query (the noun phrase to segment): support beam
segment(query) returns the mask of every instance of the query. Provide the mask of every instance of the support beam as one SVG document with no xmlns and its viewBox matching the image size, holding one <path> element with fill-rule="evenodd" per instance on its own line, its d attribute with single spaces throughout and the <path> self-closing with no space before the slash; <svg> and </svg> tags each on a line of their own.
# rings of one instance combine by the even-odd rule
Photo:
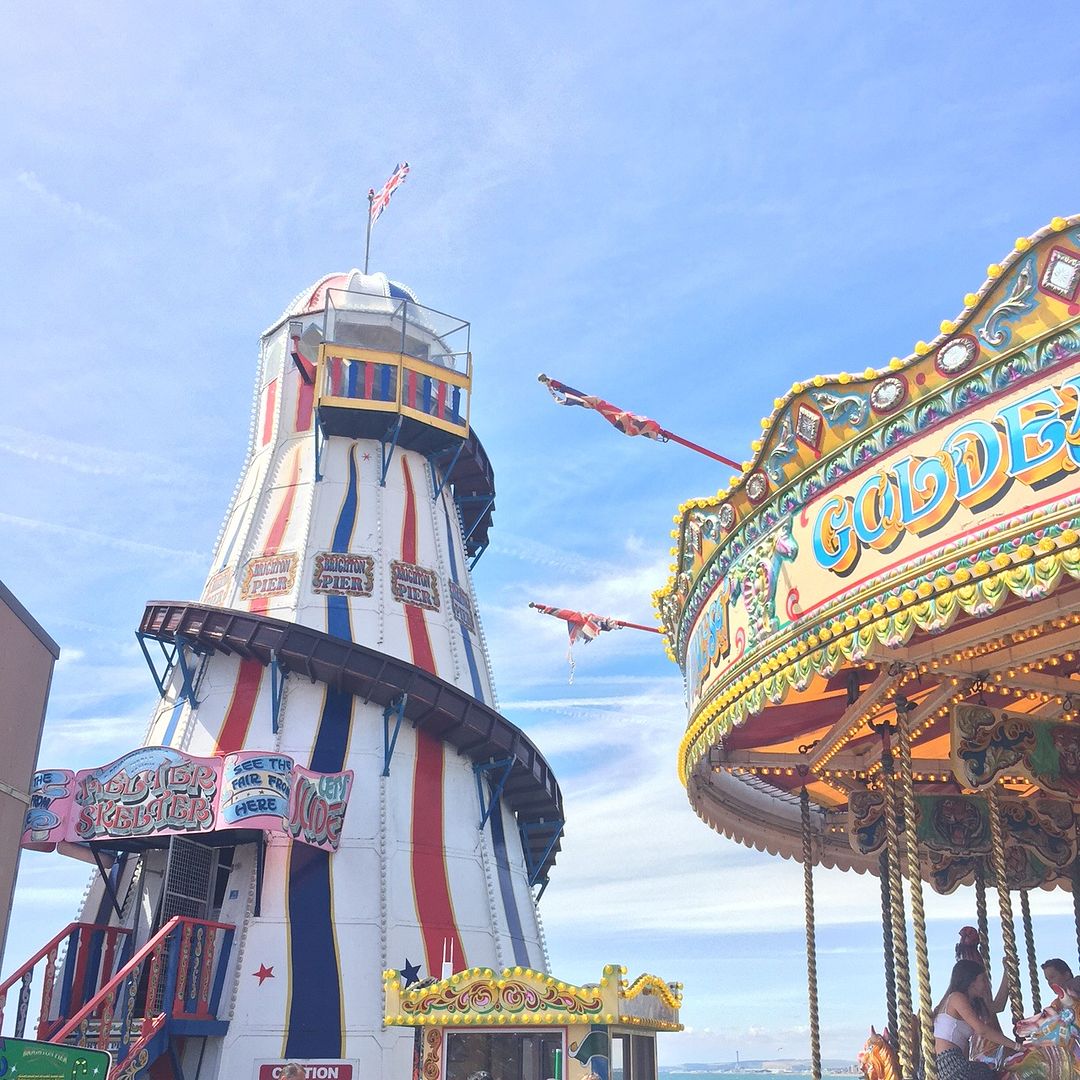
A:
<svg viewBox="0 0 1080 1080">
<path fill-rule="evenodd" d="M 321 470 L 322 451 L 325 446 L 327 436 L 322 426 L 320 415 L 320 410 L 316 407 L 313 428 L 315 452 L 315 472 L 314 479 L 317 484 L 323 478 Z"/>
<path fill-rule="evenodd" d="M 489 546 L 490 545 L 486 543 L 479 547 L 471 559 L 469 566 L 470 573 L 473 569 L 474 570 L 480 559 Z"/>
<path fill-rule="evenodd" d="M 530 887 L 536 885 L 540 879 L 540 875 L 551 853 L 562 834 L 565 822 L 561 819 L 553 821 L 527 821 L 519 823 L 519 827 Z M 540 858 L 534 861 L 531 856 L 530 847 L 531 836 L 538 831 L 554 826 L 554 830 L 550 840 Z"/>
<path fill-rule="evenodd" d="M 398 443 L 404 417 L 398 415 L 395 421 L 390 427 L 380 441 L 381 447 L 381 463 L 380 486 L 385 487 L 386 477 Z M 389 442 L 389 451 L 386 449 Z"/>
<path fill-rule="evenodd" d="M 476 781 L 481 814 L 478 829 L 483 829 L 492 813 L 497 807 L 514 762 L 513 758 L 509 757 L 482 763 L 474 763 L 473 768 Z M 488 776 L 491 787 L 487 799 L 485 795 L 483 781 L 484 776 Z"/>
<path fill-rule="evenodd" d="M 384 740 L 384 763 L 381 775 L 387 778 L 390 774 L 390 765 L 402 723 L 409 695 L 403 692 L 386 706 L 383 712 Z M 394 725 L 392 735 L 390 731 L 390 720 L 392 715 L 394 719 Z"/>
<path fill-rule="evenodd" d="M 279 661 L 276 651 L 271 651 L 270 669 L 271 681 L 272 727 L 272 733 L 276 735 L 279 731 L 280 708 L 283 696 L 284 683 L 289 673 Z"/>
<path fill-rule="evenodd" d="M 876 704 L 884 700 L 898 680 L 896 676 L 890 676 L 886 670 L 881 670 L 871 685 L 861 693 L 855 702 L 849 705 L 830 730 L 828 734 L 820 739 L 809 755 L 799 760 L 815 772 L 819 763 L 827 756 L 833 756 L 837 745 L 847 736 L 853 725 L 861 723 L 871 708 Z"/>
<path fill-rule="evenodd" d="M 433 489 L 433 501 L 437 501 L 443 489 L 450 481 L 455 467 L 465 445 L 465 441 L 463 438 L 459 443 L 447 467 L 442 472 L 442 476 L 438 483 Z M 434 485 L 436 470 L 433 463 L 432 473 L 433 485 Z"/>
<path fill-rule="evenodd" d="M 168 694 L 168 687 L 174 667 L 179 665 L 182 677 L 179 694 L 194 708 L 197 704 L 194 693 L 193 680 L 194 673 L 188 668 L 184 651 L 185 643 L 178 635 L 170 648 L 159 638 L 136 631 L 136 636 L 160 697 L 165 698 Z M 165 665 L 164 670 L 159 673 L 153 657 L 146 644 L 147 639 L 156 640 L 160 648 Z"/>
</svg>

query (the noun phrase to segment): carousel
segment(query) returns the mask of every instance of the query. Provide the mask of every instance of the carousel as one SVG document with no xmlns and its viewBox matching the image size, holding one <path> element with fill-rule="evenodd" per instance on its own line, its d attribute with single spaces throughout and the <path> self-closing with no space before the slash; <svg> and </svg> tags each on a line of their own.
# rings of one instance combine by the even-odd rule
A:
<svg viewBox="0 0 1080 1080">
<path fill-rule="evenodd" d="M 1080 947 L 1080 885 L 1074 805 L 1080 795 L 1080 219 L 1073 216 L 1022 239 L 932 340 L 884 366 L 801 381 L 776 400 L 740 476 L 713 497 L 690 500 L 676 514 L 670 578 L 654 599 L 669 650 L 684 672 L 689 720 L 678 754 L 678 770 L 695 812 L 713 829 L 749 846 L 804 863 L 811 1052 L 816 1076 L 820 1074 L 813 880 L 814 865 L 879 875 L 885 981 L 883 1011 L 903 1075 L 937 1078 L 923 891 L 973 886 L 982 960 L 988 964 L 988 906 L 998 908 L 1012 1023 L 1041 1008 L 1028 893 L 1037 888 L 1073 890 Z M 1035 1039 L 1004 1066 L 1016 1075 L 1066 1075 L 1080 1071 L 1071 1010 L 1050 1037 L 1038 1024 L 1024 1028 Z M 1027 1009 L 1021 980 L 1021 935 L 1032 980 Z M 1059 1047 L 1050 1058 L 1038 1048 L 1042 1035 Z"/>
</svg>

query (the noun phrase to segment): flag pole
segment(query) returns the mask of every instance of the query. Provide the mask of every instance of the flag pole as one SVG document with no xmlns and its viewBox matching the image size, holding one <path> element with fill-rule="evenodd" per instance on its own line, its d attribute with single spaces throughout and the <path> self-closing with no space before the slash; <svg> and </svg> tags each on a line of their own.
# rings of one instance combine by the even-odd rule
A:
<svg viewBox="0 0 1080 1080">
<path fill-rule="evenodd" d="M 364 274 L 368 273 L 369 266 L 370 244 L 372 224 L 372 208 L 374 196 L 374 190 L 370 189 L 368 194 L 369 206 L 369 212 L 367 222 L 365 249 Z"/>
<path fill-rule="evenodd" d="M 601 412 L 608 421 L 618 426 L 606 411 L 615 408 L 606 402 L 585 394 L 542 373 L 538 377 L 538 381 L 545 385 L 559 404 L 568 404 L 581 405 Z M 665 441 L 674 441 L 694 451 L 721 463 L 738 472 L 742 472 L 742 466 L 733 460 L 656 425 L 657 434 Z M 559 394 L 563 396 L 560 401 Z"/>
<path fill-rule="evenodd" d="M 662 630 L 652 626 L 634 623 L 622 620 L 612 618 L 606 620 L 616 627 L 633 629 L 658 634 L 664 633 Z M 531 601 L 528 606 L 545 614 L 552 614 L 559 609 L 550 608 L 549 606 L 540 604 Z"/>
<path fill-rule="evenodd" d="M 693 442 L 683 438 L 665 429 L 661 429 L 661 434 L 667 439 L 678 443 L 697 452 L 713 459 L 737 471 L 742 472 L 742 466 L 731 459 L 707 449 Z"/>
</svg>

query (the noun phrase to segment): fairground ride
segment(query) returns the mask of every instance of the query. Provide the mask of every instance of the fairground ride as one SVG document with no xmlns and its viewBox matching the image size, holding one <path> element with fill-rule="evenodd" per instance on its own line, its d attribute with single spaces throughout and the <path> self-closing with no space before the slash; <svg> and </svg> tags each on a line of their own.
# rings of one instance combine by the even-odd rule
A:
<svg viewBox="0 0 1080 1080">
<path fill-rule="evenodd" d="M 1074 216 L 1021 240 L 935 338 L 885 366 L 797 383 L 775 403 L 743 472 L 727 489 L 679 507 L 670 579 L 654 598 L 671 657 L 683 668 L 690 715 L 677 763 L 692 806 L 705 823 L 734 840 L 804 864 L 811 1044 L 815 1075 L 820 1074 L 812 866 L 868 871 L 880 876 L 886 1009 L 904 1076 L 911 1076 L 921 1054 L 927 1077 L 936 1078 L 923 890 L 974 885 L 983 955 L 987 955 L 987 887 L 996 890 L 1013 1020 L 1024 1013 L 1014 917 L 1018 906 L 1031 969 L 1032 1005 L 1039 1006 L 1029 901 L 1032 888 L 1072 888 L 1080 937 L 1080 876 L 1074 808 L 1080 786 L 1080 221 Z"/>
</svg>

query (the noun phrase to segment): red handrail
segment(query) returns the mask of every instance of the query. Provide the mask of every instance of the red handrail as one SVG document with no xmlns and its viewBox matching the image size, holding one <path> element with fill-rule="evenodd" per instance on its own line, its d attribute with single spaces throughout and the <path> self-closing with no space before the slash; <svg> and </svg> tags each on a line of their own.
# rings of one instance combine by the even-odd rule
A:
<svg viewBox="0 0 1080 1080">
<path fill-rule="evenodd" d="M 10 976 L 5 982 L 0 983 L 0 1000 L 4 997 L 6 993 L 27 971 L 31 969 L 55 947 L 75 930 L 86 929 L 91 931 L 115 929 L 125 934 L 129 934 L 131 930 L 103 925 L 79 922 L 70 923 Z"/>
<path fill-rule="evenodd" d="M 54 968 L 58 948 L 64 940 L 77 933 L 76 950 L 82 950 L 91 933 L 99 931 L 106 935 L 107 946 L 106 953 L 107 963 L 104 970 L 108 970 L 115 946 L 115 940 L 118 935 L 127 935 L 132 932 L 127 928 L 84 922 L 71 922 L 17 969 L 8 979 L 0 983 L 0 1025 L 3 1021 L 7 992 L 28 973 L 32 971 L 42 959 L 48 958 L 48 964 Z M 47 968 L 42 993 L 42 1006 L 38 1024 L 40 1038 L 43 1024 L 47 1021 L 47 1013 L 51 1000 L 51 983 L 52 973 Z"/>
<path fill-rule="evenodd" d="M 114 994 L 123 981 L 160 947 L 164 945 L 168 937 L 181 925 L 191 926 L 200 925 L 212 930 L 232 930 L 236 928 L 230 925 L 175 916 L 151 938 L 133 956 L 109 981 L 102 986 L 92 998 L 51 1037 L 50 1042 L 61 1043 L 85 1020 L 94 1014 L 110 993 Z M 158 1018 L 146 1016 L 143 1032 Z M 163 1003 L 163 1008 L 172 1007 L 173 1003 Z M 147 1007 L 152 1007 L 152 1003 L 148 998 Z"/>
</svg>

